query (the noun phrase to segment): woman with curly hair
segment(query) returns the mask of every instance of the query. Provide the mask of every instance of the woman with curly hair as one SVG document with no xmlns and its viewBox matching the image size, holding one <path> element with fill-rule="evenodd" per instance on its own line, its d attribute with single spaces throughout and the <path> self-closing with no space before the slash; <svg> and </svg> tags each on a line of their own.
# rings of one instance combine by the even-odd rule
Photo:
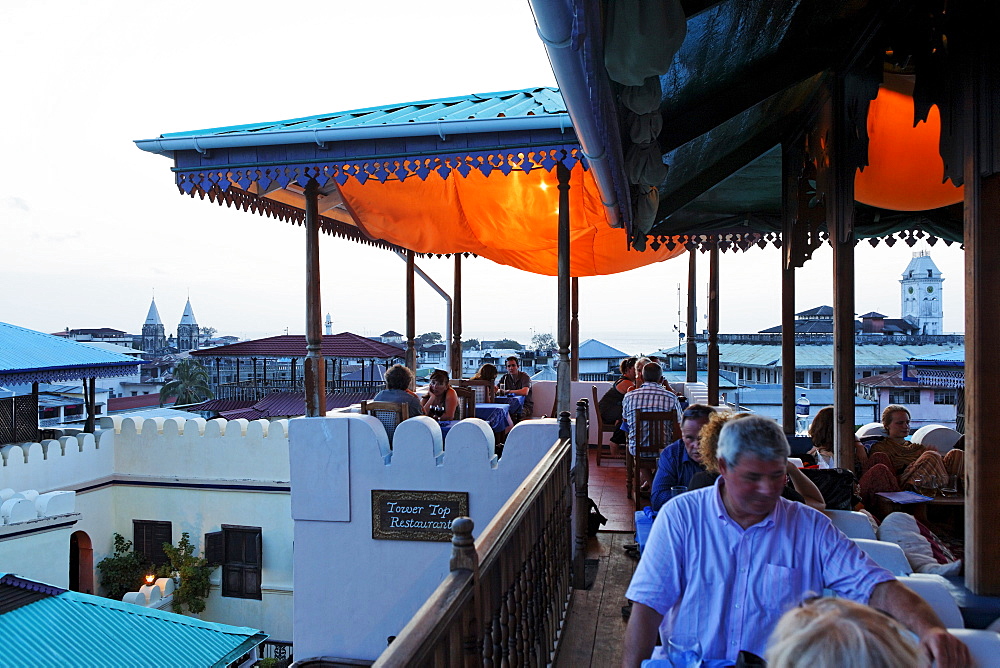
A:
<svg viewBox="0 0 1000 668">
<path fill-rule="evenodd" d="M 727 422 L 747 417 L 750 413 L 715 412 L 701 429 L 700 436 L 700 446 L 701 462 L 707 471 L 695 474 L 689 485 L 690 490 L 715 484 L 715 482 L 720 475 L 717 452 L 719 435 Z M 790 486 L 787 483 L 781 496 L 788 499 L 804 503 L 818 510 L 826 509 L 826 503 L 820 491 L 813 482 L 800 471 L 790 460 L 785 468 Z"/>
</svg>

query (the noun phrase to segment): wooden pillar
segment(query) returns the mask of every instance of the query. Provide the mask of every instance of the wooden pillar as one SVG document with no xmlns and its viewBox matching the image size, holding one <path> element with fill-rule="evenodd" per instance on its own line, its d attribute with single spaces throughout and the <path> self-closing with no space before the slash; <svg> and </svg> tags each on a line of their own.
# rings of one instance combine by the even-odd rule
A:
<svg viewBox="0 0 1000 668">
<path fill-rule="evenodd" d="M 96 406 L 96 378 L 82 378 L 83 385 L 82 385 L 86 414 L 84 433 L 94 433 L 96 424 L 95 418 Z"/>
<path fill-rule="evenodd" d="M 454 257 L 454 279 L 452 303 L 452 333 L 453 339 L 450 344 L 451 352 L 452 378 L 461 380 L 463 371 L 462 344 L 461 338 L 462 332 L 462 280 L 461 261 L 462 257 L 460 253 L 456 253 Z"/>
<path fill-rule="evenodd" d="M 1000 219 L 1000 174 L 982 175 L 995 170 L 984 164 L 991 156 L 982 152 L 984 148 L 991 151 L 996 141 L 990 134 L 991 125 L 997 118 L 988 116 L 987 63 L 983 63 L 979 53 L 971 53 L 963 72 L 965 76 L 963 113 L 965 285 L 965 407 L 966 447 L 965 584 L 975 594 L 995 596 L 1000 594 L 1000 540 L 995 529 L 1000 518 L 997 501 L 1000 496 L 1000 469 L 996 464 L 995 443 L 1000 424 L 1000 412 L 996 408 L 993 380 L 1000 365 L 1000 348 L 997 344 L 997 334 L 1000 330 L 1000 302 L 996 299 L 995 287 L 1000 279 L 1000 236 L 995 231 L 996 221 Z"/>
<path fill-rule="evenodd" d="M 296 382 L 296 367 L 297 359 L 292 357 L 290 364 L 290 387 L 291 391 L 295 391 Z"/>
<path fill-rule="evenodd" d="M 689 252 L 688 296 L 686 346 L 686 382 L 691 383 L 697 382 L 697 354 L 696 333 L 697 318 L 696 295 L 696 253 L 694 247 Z"/>
<path fill-rule="evenodd" d="M 579 281 L 578 277 L 571 277 L 571 355 L 572 381 L 579 381 L 579 348 L 580 344 L 579 335 Z"/>
<path fill-rule="evenodd" d="M 781 345 L 782 423 L 784 434 L 789 435 L 795 434 L 795 409 L 796 393 L 795 382 L 796 362 L 795 329 L 795 261 L 798 250 L 794 227 L 797 216 L 799 193 L 798 182 L 798 172 L 802 159 L 802 155 L 797 146 L 786 144 L 782 148 L 782 258 L 781 277 L 782 282 L 781 309 L 781 326 L 782 330 Z"/>
<path fill-rule="evenodd" d="M 415 332 L 416 327 L 415 322 L 415 251 L 407 249 L 406 254 L 406 340 L 405 361 L 408 368 L 415 373 L 416 369 Z M 415 389 L 415 381 L 411 381 L 410 390 Z"/>
<path fill-rule="evenodd" d="M 719 329 L 719 270 L 720 252 L 717 242 L 710 250 L 708 324 L 707 368 L 708 374 L 707 390 L 709 405 L 719 406 L 719 380 L 720 360 L 718 339 Z"/>
<path fill-rule="evenodd" d="M 833 84 L 832 97 L 830 164 L 830 190 L 827 194 L 827 223 L 833 248 L 833 306 L 834 310 L 833 323 L 834 360 L 833 368 L 835 421 L 834 432 L 834 447 L 836 464 L 842 468 L 853 469 L 853 454 L 855 423 L 855 346 L 854 291 L 855 275 L 854 256 L 855 242 L 853 226 L 854 200 L 854 173 L 847 159 L 849 141 L 844 76 L 838 76 Z"/>
<path fill-rule="evenodd" d="M 319 219 L 317 201 L 318 191 L 317 184 L 311 180 L 305 189 L 306 262 L 306 345 L 307 353 L 304 372 L 307 417 L 326 416 L 325 360 L 322 354 L 322 328 L 319 241 Z"/>
<path fill-rule="evenodd" d="M 556 166 L 558 182 L 558 259 L 557 263 L 558 281 L 557 332 L 558 342 L 557 395 L 557 412 L 570 411 L 571 380 L 572 370 L 569 356 L 570 338 L 570 294 L 571 290 L 570 269 L 570 212 L 569 208 L 570 170 L 560 161 Z"/>
</svg>

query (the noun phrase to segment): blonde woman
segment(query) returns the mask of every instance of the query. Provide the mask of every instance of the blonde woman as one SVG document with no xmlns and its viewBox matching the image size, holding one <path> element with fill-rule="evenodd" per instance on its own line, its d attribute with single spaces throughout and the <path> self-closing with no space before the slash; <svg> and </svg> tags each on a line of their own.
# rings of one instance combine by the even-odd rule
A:
<svg viewBox="0 0 1000 668">
<path fill-rule="evenodd" d="M 868 606 L 842 598 L 817 598 L 791 609 L 782 616 L 771 636 L 765 658 L 769 668 L 795 668 L 803 665 L 812 668 L 838 668 L 849 665 L 855 668 L 929 668 L 929 661 L 912 639 L 912 635 L 892 618 Z"/>
</svg>

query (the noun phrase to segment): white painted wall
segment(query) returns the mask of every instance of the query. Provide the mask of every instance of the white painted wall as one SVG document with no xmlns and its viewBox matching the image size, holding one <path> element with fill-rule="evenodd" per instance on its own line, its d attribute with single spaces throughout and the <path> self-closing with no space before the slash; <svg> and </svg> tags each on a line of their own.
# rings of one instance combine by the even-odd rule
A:
<svg viewBox="0 0 1000 668">
<path fill-rule="evenodd" d="M 443 451 L 439 425 L 423 415 L 403 422 L 395 432 L 391 454 L 383 427 L 373 416 L 344 414 L 331 417 L 294 419 L 289 423 L 293 515 L 295 526 L 294 576 L 295 580 L 294 644 L 297 660 L 320 656 L 374 660 L 384 649 L 387 637 L 397 634 L 448 573 L 451 543 L 380 540 L 372 539 L 371 490 L 427 490 L 468 492 L 475 536 L 479 536 L 490 520 L 559 437 L 555 419 L 525 421 L 515 426 L 507 438 L 503 457 L 498 463 L 493 456 L 493 433 L 484 421 L 472 419 L 461 422 L 448 434 L 447 451 Z"/>
<path fill-rule="evenodd" d="M 289 491 L 270 491 L 261 488 L 288 488 L 289 472 L 287 421 L 215 421 L 154 418 L 110 417 L 102 418 L 103 429 L 97 435 L 83 434 L 35 444 L 5 446 L 1 450 L 0 489 L 77 490 L 76 509 L 81 518 L 71 531 L 85 531 L 93 543 L 94 565 L 113 552 L 113 532 L 133 539 L 132 519 L 170 521 L 175 544 L 187 530 L 200 555 L 205 533 L 219 530 L 221 524 L 261 526 L 263 544 L 262 601 L 222 597 L 217 585 L 211 593 L 201 619 L 261 629 L 279 641 L 292 639 L 292 528 Z M 26 574 L 30 568 L 44 568 L 62 578 L 37 577 L 52 584 L 68 583 L 69 530 L 63 536 L 46 538 L 56 544 L 35 551 L 19 547 L 10 550 L 0 541 L 0 569 Z M 217 584 L 222 573 L 219 568 L 212 577 Z M 95 584 L 99 582 L 99 572 L 95 571 Z"/>
<path fill-rule="evenodd" d="M 571 383 L 571 398 L 570 413 L 571 419 L 575 419 L 576 409 L 576 402 L 581 398 L 588 398 L 589 408 L 589 443 L 597 443 L 600 422 L 596 409 L 596 404 L 593 399 L 592 386 L 596 386 L 598 400 L 612 386 L 611 382 L 604 381 L 592 382 L 578 381 Z M 556 389 L 556 381 L 538 381 L 532 383 L 532 394 L 535 416 L 545 415 L 553 418 L 552 410 Z"/>
</svg>

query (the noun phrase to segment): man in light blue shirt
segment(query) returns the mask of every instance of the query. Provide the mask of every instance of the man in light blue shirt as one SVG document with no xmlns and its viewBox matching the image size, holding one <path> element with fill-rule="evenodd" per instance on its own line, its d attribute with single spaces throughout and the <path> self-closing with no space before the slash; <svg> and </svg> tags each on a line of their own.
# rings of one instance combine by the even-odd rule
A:
<svg viewBox="0 0 1000 668">
<path fill-rule="evenodd" d="M 634 604 L 626 634 L 623 666 L 639 666 L 644 658 L 666 658 L 662 647 L 654 647 L 658 632 L 665 646 L 670 635 L 696 635 L 700 640 L 705 658 L 735 660 L 740 649 L 763 656 L 768 637 L 784 611 L 828 587 L 840 596 L 886 611 L 917 634 L 926 653 L 941 666 L 969 665 L 968 649 L 948 632 L 929 605 L 872 561 L 822 514 L 809 507 L 780 498 L 789 451 L 786 437 L 774 421 L 760 416 L 749 416 L 728 422 L 720 434 L 718 452 L 721 475 L 715 486 L 684 494 L 663 507 L 654 523 L 642 557 L 626 595 Z"/>
</svg>

